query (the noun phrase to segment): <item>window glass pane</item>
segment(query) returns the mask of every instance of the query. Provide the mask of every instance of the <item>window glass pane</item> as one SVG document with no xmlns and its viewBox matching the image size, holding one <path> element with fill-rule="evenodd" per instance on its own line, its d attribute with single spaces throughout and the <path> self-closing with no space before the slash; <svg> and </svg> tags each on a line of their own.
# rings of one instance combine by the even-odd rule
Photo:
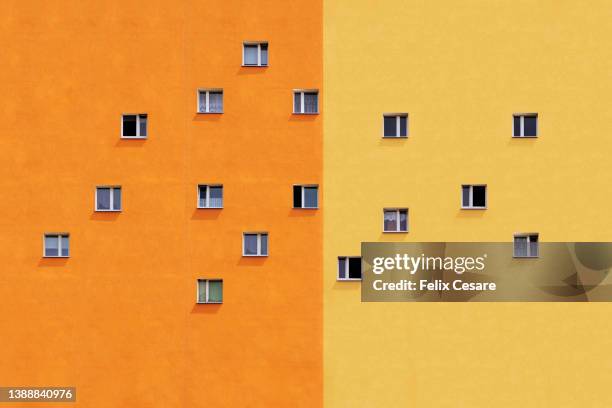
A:
<svg viewBox="0 0 612 408">
<path fill-rule="evenodd" d="M 257 65 L 257 61 L 258 47 L 257 45 L 244 45 L 244 64 L 247 65 Z"/>
<path fill-rule="evenodd" d="M 513 119 L 513 125 L 514 131 L 513 135 L 516 136 L 521 136 L 520 131 L 520 116 L 514 116 Z"/>
<path fill-rule="evenodd" d="M 295 93 L 294 94 L 294 112 L 297 113 L 301 113 L 301 93 L 297 92 Z"/>
<path fill-rule="evenodd" d="M 45 239 L 45 256 L 58 256 L 59 254 L 59 241 L 58 236 L 45 236 L 44 241 Z"/>
<path fill-rule="evenodd" d="M 397 214 L 395 210 L 391 210 L 393 211 L 384 211 L 384 231 L 396 231 L 397 229 L 397 218 L 396 216 Z"/>
<path fill-rule="evenodd" d="M 396 122 L 397 120 L 395 116 L 385 116 L 384 119 L 384 136 L 389 137 L 393 137 L 397 136 L 397 124 Z"/>
<path fill-rule="evenodd" d="M 400 116 L 399 120 L 400 122 L 400 136 L 407 136 L 407 117 L 405 116 Z"/>
<path fill-rule="evenodd" d="M 207 207 L 206 197 L 206 193 L 208 186 L 202 185 L 200 186 L 199 187 L 199 207 Z"/>
<path fill-rule="evenodd" d="M 222 186 L 211 186 L 210 188 L 209 186 L 210 192 L 210 207 L 217 208 L 219 208 L 223 206 L 223 190 Z"/>
<path fill-rule="evenodd" d="M 318 204 L 318 188 L 316 187 L 304 187 L 304 207 L 309 208 L 317 208 Z"/>
<path fill-rule="evenodd" d="M 346 277 L 346 258 L 342 257 L 343 258 L 338 258 L 338 278 L 341 279 L 345 279 Z"/>
<path fill-rule="evenodd" d="M 536 136 L 537 134 L 537 117 L 533 116 L 525 116 L 524 119 L 524 136 Z"/>
<path fill-rule="evenodd" d="M 69 256 L 69 237 L 67 236 L 62 236 L 61 239 L 61 255 L 64 256 Z"/>
<path fill-rule="evenodd" d="M 223 282 L 219 280 L 210 280 L 209 282 L 208 293 L 208 302 L 222 303 L 222 288 Z"/>
<path fill-rule="evenodd" d="M 469 201 L 470 191 L 470 187 L 468 186 L 462 186 L 462 206 L 465 207 L 469 207 Z"/>
<path fill-rule="evenodd" d="M 206 112 L 206 92 L 204 91 L 199 91 L 198 104 L 199 108 L 199 112 Z"/>
<path fill-rule="evenodd" d="M 110 210 L 110 188 L 98 188 L 97 191 L 97 209 L 100 210 Z"/>
<path fill-rule="evenodd" d="M 120 210 L 121 208 L 121 189 L 119 188 L 114 188 L 113 191 L 113 209 L 116 210 Z"/>
<path fill-rule="evenodd" d="M 400 231 L 407 231 L 407 211 L 400 211 Z"/>
<path fill-rule="evenodd" d="M 527 237 L 515 237 L 514 240 L 514 256 L 517 257 L 523 257 L 527 256 Z"/>
<path fill-rule="evenodd" d="M 197 301 L 200 302 L 206 302 L 206 280 L 198 280 L 198 297 Z"/>
<path fill-rule="evenodd" d="M 223 93 L 221 92 L 209 92 L 209 112 L 214 112 L 219 113 L 223 112 Z"/>
<path fill-rule="evenodd" d="M 476 207 L 485 207 L 486 205 L 486 187 L 484 186 L 473 186 L 473 206 Z"/>
<path fill-rule="evenodd" d="M 302 208 L 302 187 L 300 186 L 293 186 L 293 204 L 294 208 Z"/>
<path fill-rule="evenodd" d="M 304 113 L 317 113 L 318 111 L 318 94 L 316 93 L 304 93 Z"/>
<path fill-rule="evenodd" d="M 244 237 L 244 254 L 247 255 L 257 255 L 257 235 L 255 234 L 245 234 Z"/>
<path fill-rule="evenodd" d="M 268 44 L 261 44 L 261 65 L 268 65 Z"/>
<path fill-rule="evenodd" d="M 361 279 L 361 258 L 349 258 L 349 278 L 352 279 Z"/>
<path fill-rule="evenodd" d="M 137 135 L 136 132 L 136 115 L 124 115 L 123 118 L 123 136 L 130 137 L 134 137 Z"/>
<path fill-rule="evenodd" d="M 139 136 L 142 137 L 146 137 L 147 135 L 147 115 L 139 115 L 139 122 L 140 132 Z"/>
<path fill-rule="evenodd" d="M 261 237 L 261 255 L 268 255 L 268 235 L 266 234 L 262 234 Z"/>
</svg>

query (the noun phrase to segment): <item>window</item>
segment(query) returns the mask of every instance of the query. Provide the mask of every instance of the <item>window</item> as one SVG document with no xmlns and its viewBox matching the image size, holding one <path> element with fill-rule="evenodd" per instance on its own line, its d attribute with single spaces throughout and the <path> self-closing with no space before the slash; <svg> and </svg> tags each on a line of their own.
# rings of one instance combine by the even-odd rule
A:
<svg viewBox="0 0 612 408">
<path fill-rule="evenodd" d="M 338 280 L 362 280 L 361 257 L 338 257 Z"/>
<path fill-rule="evenodd" d="M 121 211 L 121 187 L 117 186 L 111 187 L 102 186 L 96 188 L 95 201 L 96 204 L 95 209 L 97 211 Z"/>
<path fill-rule="evenodd" d="M 407 132 L 408 114 L 384 114 L 383 119 L 383 137 L 407 137 Z"/>
<path fill-rule="evenodd" d="M 318 114 L 318 90 L 294 90 L 294 109 L 293 113 L 298 114 Z"/>
<path fill-rule="evenodd" d="M 243 66 L 268 66 L 268 42 L 245 42 L 243 45 Z"/>
<path fill-rule="evenodd" d="M 539 237 L 537 233 L 531 233 L 529 234 L 516 234 L 514 237 L 514 257 L 520 258 L 537 257 L 539 256 L 539 248 L 538 239 Z"/>
<path fill-rule="evenodd" d="M 197 296 L 197 303 L 223 303 L 223 280 L 219 279 L 198 279 Z"/>
<path fill-rule="evenodd" d="M 243 256 L 268 256 L 268 233 L 243 233 Z"/>
<path fill-rule="evenodd" d="M 198 113 L 223 113 L 223 89 L 202 89 L 198 91 Z"/>
<path fill-rule="evenodd" d="M 124 114 L 122 117 L 122 138 L 147 138 L 147 114 Z"/>
<path fill-rule="evenodd" d="M 223 208 L 223 185 L 198 185 L 198 208 Z"/>
<path fill-rule="evenodd" d="M 44 234 L 44 257 L 69 257 L 69 234 Z"/>
<path fill-rule="evenodd" d="M 486 189 L 486 185 L 462 185 L 462 208 L 467 209 L 485 209 L 487 204 Z"/>
<path fill-rule="evenodd" d="M 384 209 L 383 226 L 383 232 L 408 232 L 408 209 Z"/>
<path fill-rule="evenodd" d="M 513 114 L 513 137 L 537 137 L 537 120 L 538 116 L 537 113 L 531 113 L 527 114 Z"/>
<path fill-rule="evenodd" d="M 318 186 L 314 185 L 293 185 L 293 207 L 296 208 L 310 209 L 314 209 L 318 208 Z"/>
</svg>

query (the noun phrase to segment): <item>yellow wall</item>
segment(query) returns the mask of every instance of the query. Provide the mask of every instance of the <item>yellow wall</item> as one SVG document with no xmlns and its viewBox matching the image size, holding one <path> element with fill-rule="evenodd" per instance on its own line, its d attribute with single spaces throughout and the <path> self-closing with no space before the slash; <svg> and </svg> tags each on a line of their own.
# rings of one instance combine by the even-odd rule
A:
<svg viewBox="0 0 612 408">
<path fill-rule="evenodd" d="M 612 344 L 612 304 L 465 303 L 461 304 L 360 304 L 360 283 L 336 281 L 337 255 L 359 255 L 361 241 L 510 241 L 514 232 L 539 232 L 542 241 L 612 241 L 609 211 L 612 200 L 612 112 L 610 101 L 612 93 L 612 50 L 607 39 L 612 38 L 612 9 L 606 0 L 583 3 L 572 1 L 420 1 L 326 0 L 324 6 L 324 78 L 326 117 L 324 128 L 324 189 L 326 208 L 324 223 L 324 399 L 327 407 L 424 407 L 611 406 L 612 396 L 608 390 L 612 375 L 612 359 L 608 358 Z M 460 211 L 460 185 L 464 183 L 488 183 L 488 209 L 484 211 Z M 397 235 L 382 234 L 382 207 L 406 206 L 410 208 L 410 233 Z M 382 140 L 382 112 L 410 112 L 408 140 Z M 511 139 L 513 112 L 538 112 L 540 137 L 534 140 Z"/>
</svg>

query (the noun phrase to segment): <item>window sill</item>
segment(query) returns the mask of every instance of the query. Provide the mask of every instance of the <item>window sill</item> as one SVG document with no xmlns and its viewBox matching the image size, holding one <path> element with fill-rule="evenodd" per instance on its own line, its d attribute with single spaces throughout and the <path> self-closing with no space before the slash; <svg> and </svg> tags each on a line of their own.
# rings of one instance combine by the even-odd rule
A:
<svg viewBox="0 0 612 408">
<path fill-rule="evenodd" d="M 145 140 L 149 137 L 133 136 L 121 136 L 121 139 L 130 139 L 141 140 Z"/>
<path fill-rule="evenodd" d="M 196 304 L 223 304 L 223 302 L 196 302 Z"/>
<path fill-rule="evenodd" d="M 243 64 L 240 66 L 247 68 L 266 68 L 270 66 L 268 65 L 261 65 L 247 64 Z"/>
<path fill-rule="evenodd" d="M 408 136 L 382 136 L 383 139 L 408 139 Z"/>
<path fill-rule="evenodd" d="M 70 258 L 70 256 L 43 256 L 43 258 L 53 259 L 56 258 L 64 258 L 62 259 Z"/>
<path fill-rule="evenodd" d="M 300 210 L 317 210 L 320 208 L 318 207 L 292 207 L 293 209 Z"/>
<path fill-rule="evenodd" d="M 513 258 L 518 259 L 537 259 L 540 257 L 538 256 L 513 256 Z"/>
<path fill-rule="evenodd" d="M 408 233 L 407 229 L 406 231 L 389 231 L 383 230 L 383 233 L 389 233 L 393 234 L 404 233 Z"/>
<path fill-rule="evenodd" d="M 352 278 L 340 279 L 342 278 L 337 278 L 337 282 L 355 281 L 362 281 L 362 279 Z"/>
<path fill-rule="evenodd" d="M 488 208 L 486 207 L 461 207 L 461 210 L 485 210 Z"/>
<path fill-rule="evenodd" d="M 203 115 L 212 114 L 221 114 L 225 113 L 223 111 L 219 112 L 206 112 L 198 111 L 195 113 L 200 114 L 205 114 Z"/>
<path fill-rule="evenodd" d="M 268 255 L 250 255 L 244 254 L 241 256 L 246 257 L 268 257 Z"/>
<path fill-rule="evenodd" d="M 319 115 L 319 112 L 311 113 L 294 112 L 291 114 L 298 115 Z"/>
<path fill-rule="evenodd" d="M 116 210 L 107 210 L 95 209 L 95 212 L 107 213 L 108 212 L 122 212 L 122 209 Z"/>
<path fill-rule="evenodd" d="M 513 139 L 536 139 L 539 137 L 537 136 L 512 136 Z"/>
<path fill-rule="evenodd" d="M 225 207 L 220 206 L 222 207 L 204 207 L 198 206 L 197 209 L 212 209 L 210 210 L 218 209 L 222 209 Z"/>
</svg>

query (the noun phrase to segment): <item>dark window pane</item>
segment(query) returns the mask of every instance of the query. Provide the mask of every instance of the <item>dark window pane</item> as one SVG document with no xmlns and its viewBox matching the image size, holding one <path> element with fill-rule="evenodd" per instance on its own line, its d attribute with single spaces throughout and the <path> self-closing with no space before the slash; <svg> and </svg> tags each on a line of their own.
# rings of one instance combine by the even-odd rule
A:
<svg viewBox="0 0 612 408">
<path fill-rule="evenodd" d="M 301 113 L 301 93 L 297 92 L 295 93 L 294 94 L 294 112 L 297 113 Z"/>
<path fill-rule="evenodd" d="M 473 206 L 476 207 L 485 207 L 486 205 L 486 187 L 484 186 L 473 186 Z"/>
<path fill-rule="evenodd" d="M 400 119 L 400 136 L 407 136 L 407 117 L 405 116 L 400 116 L 399 121 Z"/>
<path fill-rule="evenodd" d="M 116 210 L 120 210 L 121 208 L 121 189 L 119 188 L 114 188 L 113 191 L 113 209 Z"/>
<path fill-rule="evenodd" d="M 338 261 L 338 275 L 339 279 L 345 279 L 346 277 L 346 258 L 339 258 Z"/>
<path fill-rule="evenodd" d="M 260 238 L 261 250 L 261 255 L 268 255 L 268 235 L 266 234 L 262 234 Z"/>
<path fill-rule="evenodd" d="M 469 205 L 470 186 L 462 186 L 462 206 L 464 207 L 468 207 Z"/>
<path fill-rule="evenodd" d="M 268 44 L 261 44 L 261 65 L 268 65 Z"/>
<path fill-rule="evenodd" d="M 127 115 L 123 116 L 123 136 L 130 137 L 134 137 L 137 135 L 136 132 L 136 115 Z"/>
<path fill-rule="evenodd" d="M 352 279 L 361 279 L 361 258 L 349 258 L 349 278 Z"/>
<path fill-rule="evenodd" d="M 110 210 L 110 188 L 98 188 L 97 191 L 97 209 L 100 210 Z"/>
<path fill-rule="evenodd" d="M 395 116 L 385 116 L 384 119 L 384 136 L 387 137 L 395 137 L 397 134 L 397 127 L 396 120 L 397 120 Z"/>
<path fill-rule="evenodd" d="M 146 137 L 147 135 L 147 115 L 139 115 L 140 127 L 140 132 L 139 136 L 142 137 Z"/>
<path fill-rule="evenodd" d="M 524 119 L 524 136 L 537 136 L 537 117 L 533 116 L 525 116 Z"/>
<path fill-rule="evenodd" d="M 514 122 L 513 128 L 514 126 L 514 131 L 513 135 L 516 136 L 521 136 L 520 131 L 520 116 L 514 116 L 513 119 L 513 124 Z"/>
<path fill-rule="evenodd" d="M 207 205 L 206 198 L 206 194 L 208 186 L 202 185 L 200 186 L 199 187 L 199 206 L 202 207 L 206 207 Z"/>
<path fill-rule="evenodd" d="M 401 212 L 400 210 L 400 231 L 407 231 L 407 221 L 408 215 L 406 210 L 402 210 Z"/>
<path fill-rule="evenodd" d="M 294 208 L 301 208 L 302 206 L 302 187 L 300 186 L 293 186 L 293 204 Z"/>
<path fill-rule="evenodd" d="M 244 237 L 244 254 L 247 255 L 257 255 L 257 235 L 255 234 L 245 234 Z"/>
</svg>

